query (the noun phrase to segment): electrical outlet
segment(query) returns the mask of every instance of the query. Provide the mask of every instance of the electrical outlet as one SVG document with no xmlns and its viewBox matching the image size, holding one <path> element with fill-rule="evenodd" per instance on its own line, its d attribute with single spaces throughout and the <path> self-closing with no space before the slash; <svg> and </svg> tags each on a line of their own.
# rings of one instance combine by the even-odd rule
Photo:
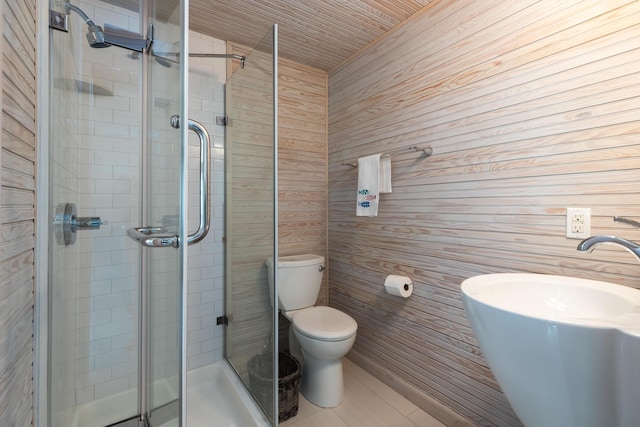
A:
<svg viewBox="0 0 640 427">
<path fill-rule="evenodd" d="M 566 215 L 566 237 L 568 238 L 583 239 L 591 236 L 591 208 L 567 208 Z"/>
<path fill-rule="evenodd" d="M 571 221 L 575 223 L 582 223 L 583 225 L 585 217 L 584 214 L 580 213 L 575 213 L 571 215 Z"/>
<path fill-rule="evenodd" d="M 579 234 L 584 233 L 584 224 L 583 219 L 581 223 L 581 221 L 572 222 L 571 227 L 571 232 L 575 234 Z"/>
</svg>

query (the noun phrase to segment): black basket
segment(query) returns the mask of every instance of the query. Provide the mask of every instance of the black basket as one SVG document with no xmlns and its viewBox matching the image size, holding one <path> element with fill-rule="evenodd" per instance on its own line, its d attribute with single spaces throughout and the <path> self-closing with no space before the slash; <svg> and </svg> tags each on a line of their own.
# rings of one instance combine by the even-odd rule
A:
<svg viewBox="0 0 640 427">
<path fill-rule="evenodd" d="M 278 421 L 282 422 L 297 415 L 298 409 L 298 401 L 300 374 L 300 366 L 297 360 L 288 354 L 280 351 L 278 361 L 279 368 L 278 383 Z M 250 358 L 247 364 L 250 382 L 250 388 L 259 403 L 268 414 L 272 414 L 273 402 L 272 398 L 273 382 L 273 367 L 272 354 L 267 353 L 254 356 Z"/>
</svg>

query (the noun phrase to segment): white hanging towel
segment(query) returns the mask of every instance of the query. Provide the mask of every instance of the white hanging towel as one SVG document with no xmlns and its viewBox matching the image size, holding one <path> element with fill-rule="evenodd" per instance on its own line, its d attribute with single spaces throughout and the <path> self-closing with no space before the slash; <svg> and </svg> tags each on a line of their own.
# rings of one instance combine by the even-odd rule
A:
<svg viewBox="0 0 640 427">
<path fill-rule="evenodd" d="M 385 156 L 381 158 L 380 163 L 379 186 L 379 193 L 392 193 L 391 178 L 391 157 Z"/>
<path fill-rule="evenodd" d="M 368 216 L 370 217 L 377 216 L 379 199 L 379 194 L 380 154 L 375 154 L 358 159 L 358 179 L 356 216 Z"/>
</svg>

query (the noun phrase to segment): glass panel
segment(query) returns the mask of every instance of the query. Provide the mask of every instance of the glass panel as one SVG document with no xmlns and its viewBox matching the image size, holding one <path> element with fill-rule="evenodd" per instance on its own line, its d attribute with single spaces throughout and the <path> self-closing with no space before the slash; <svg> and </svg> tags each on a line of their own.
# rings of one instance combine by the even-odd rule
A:
<svg viewBox="0 0 640 427">
<path fill-rule="evenodd" d="M 140 247 L 127 237 L 126 230 L 141 222 L 141 76 L 142 62 L 129 51 L 118 47 L 103 49 L 90 48 L 85 37 L 88 27 L 80 13 L 69 11 L 69 34 L 52 30 L 50 56 L 51 83 L 50 88 L 50 136 L 49 216 L 54 223 L 49 241 L 50 346 L 49 351 L 49 427 L 108 425 L 138 414 L 138 323 L 140 260 Z M 72 3 L 101 27 L 105 22 L 141 34 L 140 15 L 137 3 L 129 2 L 130 8 L 110 6 L 96 0 L 81 0 Z M 71 202 L 77 208 L 76 217 L 100 217 L 103 222 L 99 227 L 82 229 L 67 236 L 76 238 L 75 243 L 65 244 L 62 222 L 66 206 L 70 226 Z M 52 8 L 65 12 L 58 2 L 52 2 Z"/>
<path fill-rule="evenodd" d="M 69 7 L 52 0 L 50 8 L 68 14 L 69 33 L 51 31 L 51 43 L 49 215 L 53 223 L 49 244 L 49 380 L 48 425 L 52 427 L 106 426 L 151 410 L 150 424 L 155 427 L 168 420 L 179 426 L 181 354 L 181 293 L 183 248 L 156 248 L 143 250 L 139 244 L 127 237 L 127 229 L 143 226 L 163 226 L 180 236 L 181 230 L 182 133 L 170 124 L 170 116 L 183 114 L 180 55 L 183 35 L 181 12 L 184 8 L 182 0 L 145 1 L 145 17 L 140 13 L 143 1 L 121 2 L 123 8 L 97 0 L 77 0 Z M 91 31 L 86 22 L 90 19 L 107 32 L 107 24 L 131 32 L 119 42 L 131 48 L 144 39 L 148 26 L 140 24 L 143 19 L 156 25 L 154 48 L 175 54 L 162 58 L 152 57 L 120 47 L 91 48 L 85 36 Z M 82 217 L 91 221 L 80 227 Z"/>
<path fill-rule="evenodd" d="M 151 54 L 146 56 L 146 109 L 145 166 L 146 186 L 144 190 L 145 216 L 144 226 L 163 227 L 172 235 L 180 235 L 181 231 L 182 130 L 172 126 L 171 116 L 180 116 L 181 126 L 186 126 L 186 120 L 182 119 L 182 95 L 180 54 L 183 31 L 181 27 L 181 11 L 182 5 L 180 0 L 152 0 L 148 8 L 148 22 L 154 25 L 154 39 Z M 149 425 L 155 427 L 163 425 L 179 426 L 181 377 L 182 258 L 185 244 L 179 248 L 145 248 L 144 300 L 145 342 L 145 360 L 147 364 L 145 396 Z"/>
<path fill-rule="evenodd" d="M 229 322 L 226 332 L 226 356 L 272 421 L 275 420 L 273 370 L 276 347 L 274 338 L 277 334 L 277 328 L 265 261 L 273 257 L 276 243 L 275 228 L 275 166 L 274 149 L 275 142 L 274 109 L 274 34 L 270 32 L 247 57 L 244 68 L 238 68 L 227 82 L 226 91 L 226 110 L 229 120 L 226 129 L 226 144 L 225 157 L 226 167 L 226 310 Z"/>
</svg>

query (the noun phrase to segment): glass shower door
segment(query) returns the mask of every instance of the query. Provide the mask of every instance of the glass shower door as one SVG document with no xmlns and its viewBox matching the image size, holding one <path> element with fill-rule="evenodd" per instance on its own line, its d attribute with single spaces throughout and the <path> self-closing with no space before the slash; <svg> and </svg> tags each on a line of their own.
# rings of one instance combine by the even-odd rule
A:
<svg viewBox="0 0 640 427">
<path fill-rule="evenodd" d="M 145 125 L 143 164 L 143 224 L 148 238 L 155 239 L 150 247 L 143 247 L 142 290 L 142 304 L 141 405 L 150 427 L 181 425 L 182 389 L 182 346 L 184 263 L 186 248 L 186 231 L 183 199 L 186 193 L 185 148 L 183 142 L 187 125 L 184 95 L 185 85 L 181 83 L 184 71 L 184 49 L 185 27 L 182 21 L 185 8 L 182 0 L 151 0 L 147 6 L 147 19 L 153 26 L 153 42 L 150 55 L 145 55 L 145 80 L 143 114 Z"/>
<path fill-rule="evenodd" d="M 49 427 L 103 427 L 148 414 L 150 426 L 180 425 L 182 353 L 182 307 L 184 247 L 145 248 L 130 238 L 129 230 L 146 227 L 165 228 L 166 234 L 182 240 L 186 149 L 182 143 L 186 129 L 175 127 L 172 116 L 186 117 L 183 93 L 185 27 L 182 17 L 186 0 L 134 0 L 105 8 L 103 0 L 74 0 L 72 5 L 51 0 L 51 8 L 68 18 L 69 32 L 50 30 L 50 53 L 49 218 L 52 222 L 49 239 L 48 404 Z M 132 32 L 142 44 L 151 33 L 146 24 L 154 24 L 152 56 L 113 45 L 101 50 L 87 43 L 85 13 L 103 29 L 109 24 Z"/>
<path fill-rule="evenodd" d="M 226 357 L 274 424 L 277 424 L 276 383 L 272 380 L 277 369 L 277 305 L 273 305 L 274 295 L 270 288 L 266 260 L 277 255 L 277 191 L 277 140 L 276 136 L 277 100 L 277 25 L 247 56 L 244 67 L 237 68 L 226 84 L 226 110 L 227 116 L 225 160 L 226 202 L 226 310 L 228 321 L 226 332 Z"/>
<path fill-rule="evenodd" d="M 48 218 L 40 218 L 51 222 L 48 244 L 49 269 L 48 276 L 48 427 L 105 426 L 139 415 L 139 297 L 141 264 L 140 260 L 141 248 L 127 237 L 126 230 L 141 223 L 141 121 L 142 88 L 141 61 L 127 50 L 114 46 L 104 49 L 92 48 L 85 37 L 89 30 L 82 15 L 66 8 L 62 2 L 51 1 L 51 8 L 67 16 L 69 32 L 50 30 L 49 141 Z M 109 12 L 100 7 L 101 1 L 72 1 L 74 6 L 88 15 L 101 27 L 106 22 L 142 35 L 140 10 L 137 2 L 129 2 L 130 8 L 113 7 Z"/>
</svg>

